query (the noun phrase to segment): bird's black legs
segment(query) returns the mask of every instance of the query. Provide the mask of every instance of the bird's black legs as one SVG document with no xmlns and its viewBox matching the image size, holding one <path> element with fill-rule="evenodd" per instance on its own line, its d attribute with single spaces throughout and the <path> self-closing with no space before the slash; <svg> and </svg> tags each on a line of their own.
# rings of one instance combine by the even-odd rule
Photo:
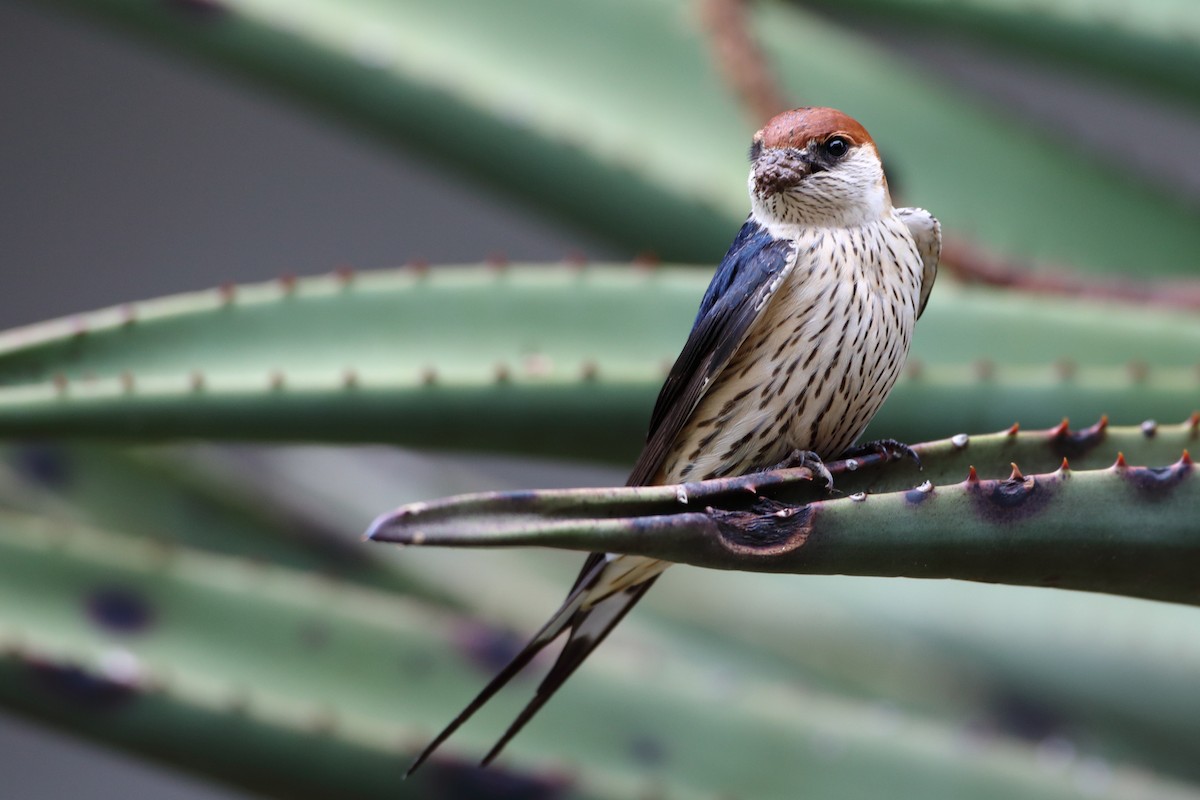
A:
<svg viewBox="0 0 1200 800">
<path fill-rule="evenodd" d="M 819 456 L 813 451 L 795 449 L 782 461 L 765 471 L 802 467 L 809 469 L 815 477 L 823 481 L 827 490 L 831 490 L 833 486 L 833 477 Z"/>
<path fill-rule="evenodd" d="M 903 458 L 910 458 L 920 470 L 922 466 L 920 457 L 916 451 L 908 445 L 895 439 L 879 439 L 854 447 L 842 454 L 843 459 L 859 457 L 866 455 L 880 455 L 890 460 L 897 460 Z"/>
</svg>

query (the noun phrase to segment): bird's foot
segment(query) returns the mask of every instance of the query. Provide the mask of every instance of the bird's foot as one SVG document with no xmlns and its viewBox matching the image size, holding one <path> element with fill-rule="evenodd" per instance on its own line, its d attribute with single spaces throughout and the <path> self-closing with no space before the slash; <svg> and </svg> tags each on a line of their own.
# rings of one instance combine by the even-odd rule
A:
<svg viewBox="0 0 1200 800">
<path fill-rule="evenodd" d="M 802 467 L 809 469 L 813 474 L 814 478 L 818 478 L 824 482 L 827 491 L 833 489 L 833 477 L 819 456 L 813 451 L 794 449 L 790 454 L 777 464 L 770 468 L 772 470 Z"/>
<path fill-rule="evenodd" d="M 889 461 L 909 458 L 914 462 L 918 469 L 924 469 L 919 455 L 911 446 L 894 439 L 879 439 L 864 444 L 847 451 L 840 457 L 844 459 L 854 458 L 866 455 L 880 455 Z"/>
</svg>

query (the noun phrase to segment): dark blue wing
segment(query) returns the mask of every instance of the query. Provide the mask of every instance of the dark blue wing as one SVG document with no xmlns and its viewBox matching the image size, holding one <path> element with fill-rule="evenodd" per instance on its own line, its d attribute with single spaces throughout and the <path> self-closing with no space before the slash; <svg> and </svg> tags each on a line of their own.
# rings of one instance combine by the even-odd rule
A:
<svg viewBox="0 0 1200 800">
<path fill-rule="evenodd" d="M 662 388 L 653 411 L 646 445 L 626 484 L 643 485 L 651 481 L 707 388 L 740 346 L 764 302 L 778 285 L 777 280 L 788 266 L 793 245 L 791 241 L 776 239 L 749 218 L 739 232 L 715 274 L 703 298 L 691 333 Z"/>
</svg>

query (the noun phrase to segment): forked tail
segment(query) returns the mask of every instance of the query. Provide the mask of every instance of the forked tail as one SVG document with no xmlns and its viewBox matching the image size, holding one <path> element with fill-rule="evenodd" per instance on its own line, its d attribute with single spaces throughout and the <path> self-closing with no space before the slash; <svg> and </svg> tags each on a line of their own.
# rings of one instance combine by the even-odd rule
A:
<svg viewBox="0 0 1200 800">
<path fill-rule="evenodd" d="M 641 582 L 630 585 L 619 582 L 614 587 L 610 568 L 615 562 L 595 553 L 587 562 L 575 585 L 561 607 L 530 641 L 487 685 L 456 718 L 427 745 L 407 771 L 406 776 L 411 774 L 450 736 L 519 672 L 543 649 L 568 630 L 569 637 L 553 666 L 538 687 L 533 697 L 481 762 L 488 765 L 573 673 L 644 594 L 658 576 L 657 571 Z M 621 576 L 630 574 L 627 568 L 618 571 Z"/>
</svg>

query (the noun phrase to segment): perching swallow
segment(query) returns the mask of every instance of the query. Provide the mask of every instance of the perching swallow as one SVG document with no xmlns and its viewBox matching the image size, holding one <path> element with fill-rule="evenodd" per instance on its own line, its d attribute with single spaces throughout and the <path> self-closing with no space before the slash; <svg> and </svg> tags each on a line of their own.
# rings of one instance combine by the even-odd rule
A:
<svg viewBox="0 0 1200 800">
<path fill-rule="evenodd" d="M 871 136 L 857 121 L 834 109 L 813 107 L 790 110 L 776 116 L 754 136 L 750 150 L 750 214 L 720 264 L 702 300 L 691 333 L 662 388 L 653 411 L 646 445 L 628 478 L 627 485 L 676 483 L 762 471 L 784 464 L 806 464 L 822 472 L 820 461 L 844 455 L 857 441 L 890 392 L 905 362 L 915 322 L 923 312 L 936 276 L 941 243 L 939 222 L 923 209 L 893 207 L 880 158 Z M 568 641 L 529 703 L 482 761 L 491 762 L 646 592 L 669 563 L 643 557 L 591 553 L 561 607 L 523 649 L 423 751 L 409 770 L 410 775 L 434 750 L 546 646 L 565 633 Z"/>
</svg>

